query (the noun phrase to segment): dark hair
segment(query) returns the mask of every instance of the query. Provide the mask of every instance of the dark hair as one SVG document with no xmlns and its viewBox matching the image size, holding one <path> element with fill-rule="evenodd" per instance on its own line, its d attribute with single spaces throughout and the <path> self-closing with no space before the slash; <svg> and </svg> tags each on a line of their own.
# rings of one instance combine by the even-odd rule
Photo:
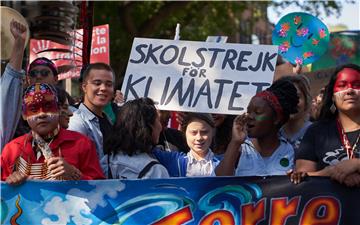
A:
<svg viewBox="0 0 360 225">
<path fill-rule="evenodd" d="M 154 101 L 149 98 L 140 98 L 130 101 L 126 102 L 121 108 L 117 116 L 117 121 L 113 131 L 105 143 L 105 153 L 113 153 L 122 152 L 130 156 L 138 153 L 145 152 L 150 153 L 152 148 L 154 144 L 152 138 L 152 134 L 153 130 L 152 127 L 157 117 L 157 110 L 154 105 Z"/>
<path fill-rule="evenodd" d="M 45 66 L 49 68 L 52 72 L 54 76 L 54 77 L 58 76 L 58 70 L 56 65 L 49 59 L 44 57 L 39 57 L 41 58 L 37 58 L 31 62 L 28 69 L 28 74 L 34 67 L 39 66 Z"/>
<path fill-rule="evenodd" d="M 232 136 L 232 132 L 233 122 L 236 116 L 234 115 L 225 115 L 225 118 L 223 122 L 220 126 L 216 127 L 215 135 L 211 147 L 212 151 L 216 154 L 221 154 L 225 153 L 226 150 L 228 145 L 231 140 Z"/>
<path fill-rule="evenodd" d="M 283 119 L 284 120 L 280 121 L 279 128 L 288 121 L 289 118 L 291 114 L 294 114 L 298 112 L 297 107 L 299 100 L 299 98 L 297 94 L 297 90 L 293 83 L 287 80 L 276 80 L 270 87 L 266 89 L 268 91 L 273 93 L 276 97 L 282 109 L 283 113 Z M 276 114 L 275 110 L 273 109 L 274 113 Z"/>
<path fill-rule="evenodd" d="M 290 76 L 285 76 L 278 79 L 279 80 L 287 80 L 291 82 L 297 86 L 304 96 L 305 98 L 305 108 L 306 110 L 310 109 L 311 105 L 312 99 L 310 92 L 310 82 L 308 78 L 306 76 L 302 75 L 288 75 Z"/>
<path fill-rule="evenodd" d="M 67 92 L 62 88 L 58 86 L 55 86 L 57 98 L 58 98 L 58 105 L 64 105 L 67 98 Z"/>
<path fill-rule="evenodd" d="M 184 114 L 184 120 L 181 126 L 181 131 L 185 133 L 188 125 L 195 120 L 202 120 L 206 122 L 207 124 L 213 128 L 215 128 L 215 124 L 213 119 L 211 115 L 206 113 L 197 113 L 189 112 Z"/>
<path fill-rule="evenodd" d="M 104 70 L 112 72 L 112 73 L 115 78 L 115 74 L 113 70 L 110 65 L 100 62 L 95 63 L 89 64 L 81 69 L 79 81 L 80 83 L 84 82 L 87 78 L 91 70 L 95 70 L 93 69 L 100 70 Z"/>
<path fill-rule="evenodd" d="M 321 120 L 330 120 L 335 119 L 338 113 L 337 109 L 335 113 L 331 112 L 330 108 L 333 103 L 333 100 L 332 100 L 334 92 L 333 91 L 337 76 L 339 72 L 346 68 L 353 69 L 359 72 L 360 72 L 360 66 L 359 66 L 355 64 L 347 64 L 337 67 L 333 74 L 331 76 L 329 82 L 326 87 L 323 96 L 322 105 L 319 118 Z"/>
</svg>

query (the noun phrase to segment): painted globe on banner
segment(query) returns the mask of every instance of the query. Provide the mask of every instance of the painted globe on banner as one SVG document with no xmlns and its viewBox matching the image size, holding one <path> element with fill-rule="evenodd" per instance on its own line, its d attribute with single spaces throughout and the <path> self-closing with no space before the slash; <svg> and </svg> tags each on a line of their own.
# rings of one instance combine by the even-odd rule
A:
<svg viewBox="0 0 360 225">
<path fill-rule="evenodd" d="M 327 26 L 318 18 L 307 13 L 299 12 L 293 12 L 295 13 L 290 13 L 282 17 L 276 25 L 272 34 L 272 43 L 279 46 L 279 54 L 285 59 L 291 63 L 304 65 L 312 63 L 325 53 L 328 47 L 330 36 Z"/>
</svg>

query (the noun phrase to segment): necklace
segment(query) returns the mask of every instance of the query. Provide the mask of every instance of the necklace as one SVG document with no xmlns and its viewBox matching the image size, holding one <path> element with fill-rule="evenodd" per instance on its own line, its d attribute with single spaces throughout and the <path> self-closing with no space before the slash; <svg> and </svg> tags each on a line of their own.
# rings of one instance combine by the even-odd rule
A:
<svg viewBox="0 0 360 225">
<path fill-rule="evenodd" d="M 359 142 L 360 137 L 360 133 L 359 133 L 355 142 L 353 146 L 351 146 L 350 141 L 349 141 L 347 136 L 338 118 L 337 121 L 337 128 L 339 132 L 340 138 L 341 141 L 343 146 L 346 151 L 348 158 L 350 159 L 354 158 L 354 151 L 356 150 L 358 142 Z"/>
</svg>

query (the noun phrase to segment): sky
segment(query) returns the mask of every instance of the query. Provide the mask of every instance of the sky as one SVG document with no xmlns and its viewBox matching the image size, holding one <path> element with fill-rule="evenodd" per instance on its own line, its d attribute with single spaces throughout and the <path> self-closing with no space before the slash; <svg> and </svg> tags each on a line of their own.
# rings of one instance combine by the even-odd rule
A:
<svg viewBox="0 0 360 225">
<path fill-rule="evenodd" d="M 328 17 L 325 16 L 325 13 L 319 16 L 320 18 L 328 27 L 336 25 L 343 24 L 347 26 L 349 31 L 350 30 L 360 30 L 360 0 L 355 0 L 355 4 L 346 3 L 344 0 L 342 1 L 343 7 L 340 12 L 340 16 L 338 17 L 335 15 Z M 292 5 L 291 7 L 287 7 L 279 16 L 270 6 L 268 9 L 268 17 L 270 21 L 271 22 L 275 24 L 278 22 L 281 17 L 289 13 L 302 11 L 301 9 L 296 7 L 297 6 Z"/>
</svg>

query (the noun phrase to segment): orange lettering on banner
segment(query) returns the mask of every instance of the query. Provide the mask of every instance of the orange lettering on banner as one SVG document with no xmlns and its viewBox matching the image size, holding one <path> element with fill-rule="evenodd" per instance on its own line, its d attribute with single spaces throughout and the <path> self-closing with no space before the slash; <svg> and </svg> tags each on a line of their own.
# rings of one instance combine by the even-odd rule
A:
<svg viewBox="0 0 360 225">
<path fill-rule="evenodd" d="M 232 213 L 226 210 L 217 210 L 204 217 L 199 224 L 200 225 L 211 225 L 215 224 L 216 220 L 218 223 L 216 224 L 223 225 L 234 225 L 235 223 Z"/>
<path fill-rule="evenodd" d="M 292 199 L 288 203 L 288 198 L 284 197 L 286 198 L 271 199 L 270 225 L 275 225 L 286 224 L 286 221 L 289 216 L 296 216 L 297 212 L 297 209 L 300 201 L 300 197 L 296 197 Z"/>
<path fill-rule="evenodd" d="M 305 207 L 302 214 L 300 223 L 298 224 L 305 225 L 329 225 L 333 224 L 335 225 L 339 224 L 340 216 L 340 204 L 337 199 L 336 199 L 332 197 L 317 197 L 310 200 Z"/>
<path fill-rule="evenodd" d="M 187 222 L 190 222 L 193 218 L 189 205 L 167 216 L 152 224 L 153 225 L 179 225 L 183 224 Z"/>
<path fill-rule="evenodd" d="M 254 207 L 254 203 L 252 203 L 246 204 L 241 207 L 241 224 L 252 225 L 254 225 L 264 219 L 265 215 L 265 199 L 261 199 L 259 202 L 258 201 Z"/>
</svg>

